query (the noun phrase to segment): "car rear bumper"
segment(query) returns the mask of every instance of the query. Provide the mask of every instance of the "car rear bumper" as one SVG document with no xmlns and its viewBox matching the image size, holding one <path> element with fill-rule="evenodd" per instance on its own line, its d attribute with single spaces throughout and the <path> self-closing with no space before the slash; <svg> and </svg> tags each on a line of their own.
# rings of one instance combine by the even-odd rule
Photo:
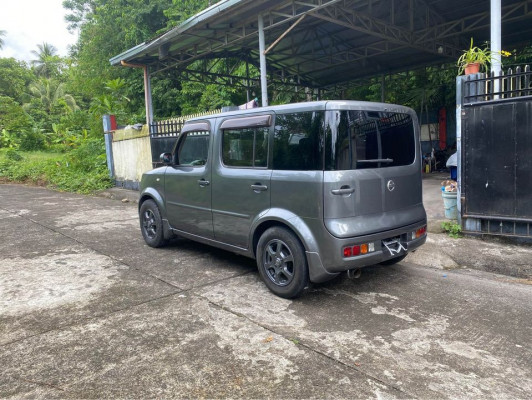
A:
<svg viewBox="0 0 532 400">
<path fill-rule="evenodd" d="M 314 282 L 322 282 L 332 278 L 342 272 L 349 270 L 377 264 L 408 253 L 415 250 L 426 242 L 426 233 L 417 238 L 412 238 L 412 233 L 428 224 L 425 219 L 399 228 L 373 234 L 340 239 L 330 235 L 327 241 L 320 246 L 320 252 L 307 252 L 307 257 L 311 273 L 311 280 Z M 374 250 L 365 254 L 348 257 L 343 256 L 343 251 L 345 247 L 356 246 L 373 243 Z M 385 244 L 391 242 L 388 247 Z"/>
</svg>

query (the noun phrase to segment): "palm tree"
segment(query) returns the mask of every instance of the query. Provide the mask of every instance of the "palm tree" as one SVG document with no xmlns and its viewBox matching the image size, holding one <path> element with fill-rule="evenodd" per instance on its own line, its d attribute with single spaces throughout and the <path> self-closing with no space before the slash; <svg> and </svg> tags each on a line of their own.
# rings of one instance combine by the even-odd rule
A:
<svg viewBox="0 0 532 400">
<path fill-rule="evenodd" d="M 2 37 L 6 35 L 6 31 L 4 30 L 0 30 L 0 49 L 2 49 L 4 44 L 4 41 Z"/>
<path fill-rule="evenodd" d="M 38 51 L 34 50 L 30 52 L 38 58 L 31 61 L 31 64 L 34 66 L 36 74 L 48 78 L 51 76 L 53 71 L 59 67 L 60 59 L 57 53 L 56 47 L 48 43 L 44 42 L 37 45 Z"/>
<path fill-rule="evenodd" d="M 50 113 L 54 107 L 63 104 L 71 111 L 75 111 L 79 109 L 73 96 L 65 92 L 64 83 L 60 83 L 50 79 L 41 79 L 29 85 L 29 89 L 30 95 L 34 98 L 40 101 L 47 113 Z M 31 103 L 23 105 L 26 109 L 31 107 Z"/>
</svg>

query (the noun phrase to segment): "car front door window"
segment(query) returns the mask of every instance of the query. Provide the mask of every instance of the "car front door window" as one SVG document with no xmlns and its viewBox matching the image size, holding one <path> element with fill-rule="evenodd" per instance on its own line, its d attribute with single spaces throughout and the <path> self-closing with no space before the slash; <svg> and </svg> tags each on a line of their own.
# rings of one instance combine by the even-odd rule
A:
<svg viewBox="0 0 532 400">
<path fill-rule="evenodd" d="M 202 166 L 206 164 L 208 155 L 209 137 L 209 132 L 190 132 L 183 138 L 178 150 L 177 159 L 177 164 L 181 166 Z"/>
</svg>

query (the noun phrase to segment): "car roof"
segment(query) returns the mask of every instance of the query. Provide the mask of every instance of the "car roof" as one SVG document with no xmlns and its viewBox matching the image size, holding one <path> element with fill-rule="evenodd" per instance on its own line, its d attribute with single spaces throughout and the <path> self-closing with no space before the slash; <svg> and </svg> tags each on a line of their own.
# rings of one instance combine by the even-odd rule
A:
<svg viewBox="0 0 532 400">
<path fill-rule="evenodd" d="M 306 112 L 329 110 L 361 110 L 366 111 L 389 112 L 414 113 L 413 110 L 407 107 L 393 104 L 363 101 L 343 100 L 326 100 L 319 101 L 296 103 L 263 107 L 258 107 L 250 109 L 238 110 L 234 110 L 206 116 L 195 117 L 185 122 L 186 124 L 201 121 L 209 120 L 222 117 L 231 117 L 250 116 L 259 113 L 283 113 Z"/>
</svg>

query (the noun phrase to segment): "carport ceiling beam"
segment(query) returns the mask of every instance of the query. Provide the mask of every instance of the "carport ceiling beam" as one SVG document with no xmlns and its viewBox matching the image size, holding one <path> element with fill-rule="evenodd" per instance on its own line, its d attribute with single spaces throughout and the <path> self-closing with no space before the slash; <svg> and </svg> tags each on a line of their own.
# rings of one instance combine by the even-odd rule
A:
<svg viewBox="0 0 532 400">
<path fill-rule="evenodd" d="M 282 34 L 264 51 L 264 55 L 268 54 L 268 52 L 274 48 L 284 37 L 302 21 L 306 16 L 306 14 L 304 14 Z"/>
<path fill-rule="evenodd" d="M 291 69 L 297 69 L 306 65 L 311 62 L 321 64 L 321 67 L 313 69 L 309 72 L 312 74 L 329 70 L 332 66 L 340 66 L 352 63 L 363 63 L 367 60 L 373 57 L 385 54 L 392 50 L 399 51 L 407 48 L 407 46 L 398 45 L 385 41 L 383 41 L 366 47 L 335 52 L 331 55 L 316 56 L 310 53 L 308 54 L 298 55 L 298 59 L 302 59 L 298 63 L 291 66 Z M 285 58 L 277 61 L 281 63 L 291 58 L 287 53 Z"/>
<path fill-rule="evenodd" d="M 234 88 L 247 89 L 251 87 L 260 87 L 260 77 L 254 77 L 240 76 L 227 74 L 206 72 L 189 69 L 179 71 L 182 80 L 233 87 Z M 300 80 L 299 77 L 291 74 L 282 74 L 282 71 L 276 71 L 273 73 L 269 74 L 269 82 L 276 85 L 276 91 L 281 90 L 280 87 L 292 88 L 287 90 L 293 91 L 293 87 L 303 86 L 312 87 L 310 81 Z"/>
<path fill-rule="evenodd" d="M 421 43 L 427 40 L 441 40 L 453 36 L 457 36 L 464 33 L 489 28 L 490 26 L 490 10 L 479 13 L 460 19 L 428 27 L 417 32 L 415 41 Z M 520 2 L 502 7 L 502 21 L 505 23 L 516 21 L 530 17 L 532 13 L 532 1 L 528 0 L 524 0 Z"/>
<path fill-rule="evenodd" d="M 287 48 L 275 53 L 275 61 L 282 65 L 294 61 L 289 67 L 296 70 L 305 69 L 300 67 L 309 67 L 309 63 L 320 64 L 326 70 L 332 66 L 355 62 L 365 62 L 367 59 L 394 51 L 406 49 L 406 45 L 399 44 L 386 40 L 376 42 L 362 46 L 358 45 L 358 39 L 347 41 L 333 34 L 321 33 L 319 28 L 308 29 L 304 34 L 303 38 L 299 43 L 318 43 L 320 46 L 313 46 L 312 50 L 308 50 L 304 53 L 299 53 L 299 46 L 291 49 Z M 327 44 L 322 43 L 320 36 L 327 36 L 330 40 Z M 312 69 L 312 73 L 317 72 L 323 69 Z M 315 39 L 311 41 L 313 33 Z M 444 55 L 450 55 L 446 51 Z M 293 57 L 295 53 L 298 57 Z"/>
<path fill-rule="evenodd" d="M 209 28 L 199 29 L 195 29 L 194 33 L 190 32 L 184 32 L 180 35 L 201 38 L 202 40 L 196 44 L 193 49 L 185 47 L 173 49 L 172 60 L 172 64 L 165 63 L 154 66 L 154 73 L 173 67 L 177 67 L 189 64 L 194 61 L 205 57 L 209 54 L 220 52 L 225 48 L 235 45 L 251 38 L 256 38 L 258 34 L 257 19 L 254 17 L 240 23 L 232 28 L 226 29 L 216 36 L 210 36 L 215 30 Z M 263 13 L 264 31 L 270 30 L 308 14 L 333 5 L 344 0 L 298 0 L 286 4 L 279 8 L 272 10 Z"/>
<path fill-rule="evenodd" d="M 394 25 L 368 15 L 349 9 L 337 6 L 333 6 L 326 9 L 315 11 L 310 14 L 314 17 L 360 32 L 386 40 L 411 47 L 420 50 L 438 54 L 436 47 L 429 39 L 423 42 L 416 40 L 416 32 L 412 32 L 407 29 Z M 440 40 L 439 44 L 451 48 L 455 48 L 455 45 L 450 43 L 442 43 Z M 460 50 L 456 48 L 457 53 Z"/>
</svg>

